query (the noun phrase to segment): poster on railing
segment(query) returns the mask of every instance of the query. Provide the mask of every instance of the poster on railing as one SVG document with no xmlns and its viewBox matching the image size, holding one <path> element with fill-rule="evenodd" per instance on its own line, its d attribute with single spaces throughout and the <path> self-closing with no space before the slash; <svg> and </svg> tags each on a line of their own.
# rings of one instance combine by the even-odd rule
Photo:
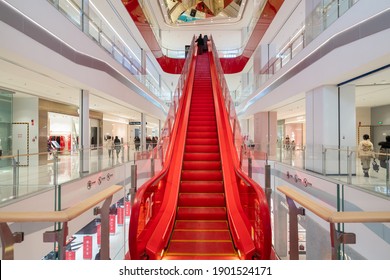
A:
<svg viewBox="0 0 390 280">
<path fill-rule="evenodd" d="M 93 249 L 92 240 L 92 236 L 87 235 L 89 236 L 83 236 L 83 259 L 88 259 L 88 260 L 92 259 L 92 247 Z"/>
<path fill-rule="evenodd" d="M 125 201 L 125 215 L 126 217 L 130 217 L 131 211 L 131 206 L 130 201 Z"/>
<path fill-rule="evenodd" d="M 65 254 L 65 259 L 68 260 L 75 260 L 76 252 L 72 250 L 67 250 Z"/>
<path fill-rule="evenodd" d="M 109 233 L 113 235 L 116 233 L 116 215 L 112 214 L 110 214 L 109 217 Z"/>
<path fill-rule="evenodd" d="M 101 224 L 97 224 L 97 245 L 100 246 L 101 244 Z"/>
<path fill-rule="evenodd" d="M 123 225 L 124 223 L 124 208 L 122 207 L 118 207 L 117 210 L 117 224 L 119 225 Z"/>
</svg>

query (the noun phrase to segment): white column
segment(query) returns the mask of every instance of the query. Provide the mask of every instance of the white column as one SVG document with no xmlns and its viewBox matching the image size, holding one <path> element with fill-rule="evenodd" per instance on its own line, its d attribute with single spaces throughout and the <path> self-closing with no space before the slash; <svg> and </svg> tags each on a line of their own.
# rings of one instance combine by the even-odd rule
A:
<svg viewBox="0 0 390 280">
<path fill-rule="evenodd" d="M 79 121 L 80 133 L 79 137 L 80 145 L 80 173 L 89 173 L 90 153 L 90 135 L 89 112 L 89 92 L 85 90 L 81 90 L 80 94 L 79 117 Z"/>
<path fill-rule="evenodd" d="M 141 141 L 141 151 L 146 151 L 146 138 L 147 134 L 146 127 L 146 117 L 144 113 L 141 113 L 141 124 L 140 129 L 141 137 L 140 135 Z"/>
<path fill-rule="evenodd" d="M 347 152 L 339 152 L 339 149 L 347 150 L 348 146 L 355 146 L 356 125 L 355 124 L 356 115 L 355 110 L 355 95 L 353 87 L 345 87 L 340 89 L 340 94 L 337 86 L 323 86 L 306 93 L 306 168 L 313 171 L 329 175 L 336 174 L 347 174 Z"/>
<path fill-rule="evenodd" d="M 345 150 L 346 149 L 349 153 L 349 155 L 345 152 L 340 153 L 341 162 L 340 172 L 344 174 L 349 171 L 347 169 L 347 164 L 344 164 L 345 160 L 347 160 L 347 156 L 350 156 L 351 170 L 352 174 L 356 174 L 356 151 L 356 136 L 357 132 L 356 123 L 356 100 L 355 85 L 347 85 L 339 88 L 340 116 L 340 147 Z"/>
<path fill-rule="evenodd" d="M 277 126 L 277 112 L 259 112 L 254 115 L 254 139 L 253 139 L 256 144 L 260 144 L 261 151 L 267 152 L 268 156 L 272 156 L 276 154 Z"/>
</svg>

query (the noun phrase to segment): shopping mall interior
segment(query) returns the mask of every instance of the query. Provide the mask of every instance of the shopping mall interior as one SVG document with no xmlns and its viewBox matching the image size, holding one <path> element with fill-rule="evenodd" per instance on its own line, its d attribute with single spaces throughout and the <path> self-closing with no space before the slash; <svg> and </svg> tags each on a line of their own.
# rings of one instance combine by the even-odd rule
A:
<svg viewBox="0 0 390 280">
<path fill-rule="evenodd" d="M 389 260 L 390 254 L 390 150 L 380 149 L 390 132 L 390 5 L 388 0 L 272 0 L 38 0 L 34 1 L 0 0 L 0 124 L 0 217 L 1 259 L 30 260 L 51 259 L 174 260 L 192 259 L 213 260 L 238 259 L 307 260 Z M 363 157 L 359 147 L 366 133 L 373 144 L 368 157 Z M 200 45 L 198 39 L 205 34 L 209 38 Z"/>
</svg>

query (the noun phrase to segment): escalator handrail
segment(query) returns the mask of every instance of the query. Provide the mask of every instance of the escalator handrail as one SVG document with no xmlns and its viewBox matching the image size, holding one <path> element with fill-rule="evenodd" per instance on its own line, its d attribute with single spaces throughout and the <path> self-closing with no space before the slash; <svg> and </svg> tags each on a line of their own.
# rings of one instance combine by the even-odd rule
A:
<svg viewBox="0 0 390 280">
<path fill-rule="evenodd" d="M 146 191 L 163 179 L 167 175 L 171 165 L 172 154 L 174 153 L 175 147 L 174 143 L 175 143 L 178 130 L 181 122 L 175 121 L 171 134 L 172 136 L 169 143 L 165 161 L 162 170 L 153 177 L 143 184 L 139 189 L 136 195 L 132 208 L 130 221 L 129 240 L 129 246 L 130 254 L 132 258 L 138 258 L 138 244 L 137 240 L 138 236 L 137 232 L 138 232 L 139 219 L 141 203 Z M 183 104 L 187 98 L 188 89 L 192 87 L 192 84 L 189 78 L 192 75 L 188 74 L 186 78 L 183 93 L 179 100 L 179 104 Z M 189 68 L 189 72 L 193 70 L 194 66 L 194 58 L 195 52 L 191 50 L 188 57 Z M 178 104 L 178 109 L 175 116 L 176 120 L 182 115 L 184 106 Z M 191 45 L 193 50 L 195 37 L 194 37 Z M 186 76 L 186 73 L 181 74 Z"/>
<path fill-rule="evenodd" d="M 263 219 L 267 222 L 263 229 L 265 235 L 263 252 L 260 252 L 262 260 L 269 258 L 271 247 L 271 234 L 270 219 L 267 201 L 262 191 L 261 187 L 245 174 L 241 170 L 238 155 L 233 143 L 234 141 L 233 132 L 229 120 L 228 113 L 223 101 L 222 89 L 220 85 L 217 81 L 217 72 L 215 52 L 214 50 L 210 55 L 210 63 L 212 66 L 213 87 L 215 87 L 214 91 L 217 96 L 216 98 L 217 102 L 216 103 L 217 117 L 221 119 L 219 123 L 223 126 L 217 129 L 221 132 L 224 132 L 224 137 L 220 137 L 221 141 L 228 146 L 228 150 L 227 154 L 233 165 L 231 171 L 237 178 L 235 179 L 243 179 L 246 184 L 254 190 L 261 207 L 260 212 Z M 232 201 L 232 204 L 227 204 L 228 208 L 232 207 L 237 209 L 228 209 L 229 216 L 229 220 L 234 228 L 233 233 L 237 231 L 237 236 L 232 235 L 235 238 L 236 246 L 241 248 L 244 251 L 240 252 L 247 257 L 255 253 L 255 251 L 251 235 L 247 230 L 249 221 L 246 216 L 242 208 L 237 188 L 233 188 L 229 190 L 229 185 L 225 184 L 225 188 L 227 192 L 226 195 L 227 202 Z M 236 180 L 232 177 L 224 171 L 224 181 L 226 176 L 227 183 Z M 233 200 L 240 203 L 235 205 Z M 246 224 L 245 231 L 242 224 Z M 222 112 L 219 116 L 218 112 Z"/>
<path fill-rule="evenodd" d="M 153 259 L 160 259 L 168 243 L 173 227 L 176 215 L 177 204 L 180 184 L 182 163 L 183 159 L 188 122 L 190 105 L 194 80 L 195 64 L 195 60 L 192 64 L 186 81 L 187 85 L 183 100 L 180 105 L 180 115 L 177 122 L 175 138 L 172 142 L 174 150 L 171 154 L 169 168 L 166 179 L 169 190 L 165 193 L 159 215 L 157 224 L 146 246 L 146 253 Z"/>
<path fill-rule="evenodd" d="M 223 171 L 223 179 L 224 183 L 228 220 L 235 246 L 239 250 L 239 254 L 242 258 L 254 254 L 255 248 L 249 234 L 248 235 L 247 224 L 243 218 L 241 205 L 237 203 L 235 197 L 238 196 L 234 194 L 234 186 L 238 185 L 235 181 L 234 170 L 234 165 L 230 164 L 224 164 L 224 162 L 229 162 L 234 163 L 234 154 L 230 153 L 231 149 L 229 144 L 231 136 L 226 129 L 226 117 L 224 113 L 224 106 L 221 106 L 221 96 L 218 92 L 220 87 L 217 81 L 216 69 L 211 52 L 209 55 L 214 97 L 217 123 L 218 135 L 220 143 L 220 148 Z"/>
<path fill-rule="evenodd" d="M 262 191 L 261 186 L 258 184 L 246 174 L 239 168 L 236 168 L 236 175 L 240 178 L 250 187 L 256 192 L 256 196 L 261 206 L 260 213 L 260 220 L 264 221 L 270 221 L 271 219 L 268 204 L 266 197 Z M 271 223 L 269 222 L 262 230 L 263 234 L 264 244 L 263 250 L 261 253 L 261 259 L 269 259 L 271 254 L 272 244 L 272 234 Z"/>
</svg>

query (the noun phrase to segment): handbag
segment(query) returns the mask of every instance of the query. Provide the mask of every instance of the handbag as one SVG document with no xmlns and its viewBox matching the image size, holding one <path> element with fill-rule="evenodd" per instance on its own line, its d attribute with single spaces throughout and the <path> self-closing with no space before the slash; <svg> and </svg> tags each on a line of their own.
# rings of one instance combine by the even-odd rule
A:
<svg viewBox="0 0 390 280">
<path fill-rule="evenodd" d="M 375 159 L 374 159 L 372 163 L 373 170 L 377 172 L 378 172 L 380 167 L 379 166 Z"/>
</svg>

